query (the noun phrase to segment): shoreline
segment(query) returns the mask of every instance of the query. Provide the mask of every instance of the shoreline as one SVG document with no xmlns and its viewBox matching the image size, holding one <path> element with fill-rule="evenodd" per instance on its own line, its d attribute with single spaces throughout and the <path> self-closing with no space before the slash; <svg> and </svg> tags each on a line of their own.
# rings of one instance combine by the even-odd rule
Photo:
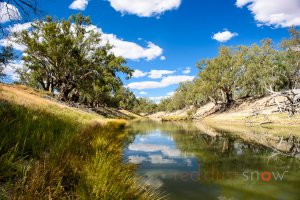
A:
<svg viewBox="0 0 300 200">
<path fill-rule="evenodd" d="M 0 191 L 1 189 L 0 199 L 31 199 L 35 198 L 40 199 L 82 198 L 95 199 L 133 199 L 148 200 L 160 196 L 154 190 L 148 191 L 146 186 L 140 185 L 135 174 L 135 166 L 123 162 L 122 157 L 123 146 L 129 134 L 126 128 L 129 120 L 106 118 L 93 112 L 88 112 L 83 109 L 69 106 L 53 100 L 44 93 L 22 86 L 8 86 L 0 84 L 0 121 L 1 127 L 0 134 L 3 139 L 0 161 L 3 165 L 0 169 Z"/>
<path fill-rule="evenodd" d="M 190 122 L 194 123 L 201 122 L 214 122 L 231 125 L 237 125 L 242 124 L 240 125 L 257 126 L 270 126 L 274 127 L 278 126 L 283 127 L 298 127 L 300 124 L 300 114 L 297 114 L 291 117 L 287 116 L 289 115 L 285 113 L 279 113 L 268 115 L 268 119 L 264 119 L 263 115 L 257 117 L 249 118 L 246 116 L 229 116 L 225 114 L 221 113 L 219 113 L 200 118 L 195 118 L 187 116 L 172 116 L 158 117 L 152 118 L 154 117 L 148 117 L 148 119 L 157 121 L 176 122 L 176 121 L 181 122 Z"/>
<path fill-rule="evenodd" d="M 224 121 L 216 123 L 217 121 L 205 120 L 203 121 L 161 121 L 161 123 L 173 123 L 176 125 L 180 126 L 184 129 L 197 130 L 200 134 L 204 134 L 213 137 L 232 137 L 240 139 L 246 142 L 255 143 L 271 149 L 273 150 L 275 154 L 281 154 L 290 157 L 294 157 L 300 160 L 300 148 L 299 144 L 300 140 L 300 127 L 298 126 L 290 127 L 292 126 L 274 126 L 270 125 L 258 126 L 249 126 L 245 124 L 239 123 L 224 123 Z"/>
<path fill-rule="evenodd" d="M 235 124 L 243 124 L 253 126 L 260 126 L 264 125 L 273 126 L 300 126 L 300 110 L 299 106 L 296 110 L 298 112 L 291 117 L 287 112 L 279 112 L 275 101 L 279 102 L 285 100 L 281 97 L 277 97 L 271 101 L 271 96 L 267 96 L 259 99 L 249 99 L 238 101 L 236 101 L 234 105 L 224 111 L 217 111 L 216 106 L 212 103 L 208 103 L 200 107 L 195 107 L 191 106 L 180 110 L 176 110 L 171 112 L 158 112 L 147 116 L 149 119 L 165 121 L 191 121 L 195 122 L 202 121 L 210 121 Z"/>
</svg>

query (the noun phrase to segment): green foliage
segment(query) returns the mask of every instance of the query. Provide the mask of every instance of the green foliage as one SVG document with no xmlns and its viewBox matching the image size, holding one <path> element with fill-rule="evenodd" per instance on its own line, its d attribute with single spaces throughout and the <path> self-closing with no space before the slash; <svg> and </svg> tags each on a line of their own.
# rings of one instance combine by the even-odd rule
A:
<svg viewBox="0 0 300 200">
<path fill-rule="evenodd" d="M 199 91 L 200 88 L 197 81 L 198 80 L 191 82 L 185 82 L 180 84 L 178 89 L 176 90 L 174 95 L 171 97 L 163 99 L 161 101 L 158 105 L 156 110 L 159 111 L 166 111 L 170 112 L 176 110 L 185 108 L 189 106 L 190 105 L 198 106 L 199 105 L 204 101 L 205 101 L 203 97 Z"/>
<path fill-rule="evenodd" d="M 156 112 L 157 104 L 151 100 L 147 98 L 137 98 L 133 110 L 136 113 L 151 114 L 155 112 Z"/>
<path fill-rule="evenodd" d="M 203 60 L 199 65 L 200 72 L 199 77 L 202 82 L 208 90 L 213 91 L 211 98 L 215 101 L 219 100 L 221 96 L 223 102 L 230 104 L 233 100 L 233 90 L 235 86 L 235 81 L 236 75 L 238 71 L 238 65 L 240 65 L 239 55 L 239 51 L 235 49 L 223 46 L 219 49 L 219 56 L 210 60 Z"/>
<path fill-rule="evenodd" d="M 92 26 L 90 18 L 79 15 L 73 15 L 67 20 L 55 20 L 51 17 L 47 17 L 45 21 L 37 21 L 32 24 L 32 29 L 28 31 L 24 31 L 16 35 L 19 43 L 27 47 L 23 55 L 24 64 L 26 68 L 19 72 L 21 76 L 21 82 L 36 87 L 38 87 L 51 92 L 58 91 L 62 100 L 80 102 L 94 106 L 109 104 L 111 99 L 122 86 L 122 81 L 116 74 L 123 73 L 129 77 L 131 76 L 132 70 L 122 64 L 126 63 L 123 57 L 117 57 L 111 53 L 112 46 L 108 44 L 101 46 L 101 34 Z"/>
<path fill-rule="evenodd" d="M 173 111 L 172 99 L 170 98 L 164 98 L 166 99 L 162 99 L 161 101 L 157 106 L 157 111 L 166 111 L 170 112 Z"/>
<path fill-rule="evenodd" d="M 128 88 L 122 87 L 120 89 L 116 91 L 114 100 L 116 103 L 116 107 L 118 107 L 122 109 L 129 110 L 133 110 L 134 107 L 136 102 L 136 98 L 134 94 Z"/>
<path fill-rule="evenodd" d="M 137 185 L 134 175 L 135 166 L 128 164 L 124 164 L 122 158 L 123 142 L 127 136 L 127 132 L 123 130 L 126 122 L 119 120 L 109 122 L 106 126 L 98 123 L 86 124 L 88 123 L 81 124 L 76 121 L 76 118 L 71 119 L 63 117 L 63 113 L 57 115 L 51 114 L 44 110 L 34 109 L 16 105 L 5 101 L 0 101 L 0 122 L 1 126 L 0 133 L 1 140 L 0 145 L 0 199 L 117 199 L 150 199 L 154 193 L 149 193 Z"/>
<path fill-rule="evenodd" d="M 0 81 L 2 77 L 6 75 L 3 73 L 4 67 L 14 59 L 13 48 L 10 46 L 6 47 L 2 47 L 0 53 Z"/>
<path fill-rule="evenodd" d="M 193 82 L 181 84 L 174 95 L 170 98 L 162 101 L 158 106 L 158 110 L 171 111 L 181 109 L 192 104 L 194 107 L 201 106 L 209 100 L 216 104 L 223 105 L 225 108 L 232 104 L 237 98 L 258 97 L 266 95 L 271 91 L 279 91 L 298 88 L 300 87 L 300 30 L 296 30 L 295 28 L 291 28 L 290 32 L 292 37 L 288 40 L 283 40 L 281 44 L 282 50 L 275 47 L 270 39 L 263 40 L 260 45 L 254 44 L 250 47 L 246 46 L 230 47 L 221 46 L 217 57 L 200 61 L 197 65 L 200 71 L 198 77 Z"/>
<path fill-rule="evenodd" d="M 285 78 L 288 80 L 289 88 L 299 88 L 300 86 L 300 30 L 296 30 L 293 26 L 290 30 L 290 37 L 292 37 L 288 40 L 283 40 L 281 44 L 282 48 L 286 51 L 283 52 L 283 57 L 285 58 L 284 63 L 285 68 L 288 73 Z"/>
</svg>

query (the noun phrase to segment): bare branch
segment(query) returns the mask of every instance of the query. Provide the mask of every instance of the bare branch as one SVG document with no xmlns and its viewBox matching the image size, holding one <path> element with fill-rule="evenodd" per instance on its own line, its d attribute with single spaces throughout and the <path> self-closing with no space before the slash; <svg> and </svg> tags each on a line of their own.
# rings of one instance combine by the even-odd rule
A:
<svg viewBox="0 0 300 200">
<path fill-rule="evenodd" d="M 33 18 L 32 17 L 42 13 L 39 9 L 39 2 L 43 0 L 1 0 L 0 2 L 0 38 L 5 36 L 8 34 L 6 30 L 5 29 L 7 25 L 11 25 L 15 22 L 25 21 L 29 21 Z M 8 22 L 8 24 L 2 25 L 1 23 L 5 23 Z"/>
</svg>

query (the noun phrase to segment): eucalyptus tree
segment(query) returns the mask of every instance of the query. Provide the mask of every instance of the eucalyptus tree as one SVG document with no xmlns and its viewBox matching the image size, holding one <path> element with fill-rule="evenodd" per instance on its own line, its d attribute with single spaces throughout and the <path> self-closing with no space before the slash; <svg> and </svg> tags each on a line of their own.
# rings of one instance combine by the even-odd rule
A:
<svg viewBox="0 0 300 200">
<path fill-rule="evenodd" d="M 242 57 L 241 55 L 242 62 L 240 66 L 239 73 L 237 74 L 238 84 L 238 88 L 237 92 L 240 94 L 237 97 L 241 98 L 246 97 L 253 97 L 262 96 L 266 94 L 269 87 L 281 87 L 282 83 L 279 83 L 279 81 L 285 82 L 279 76 L 279 72 L 281 67 L 280 62 L 281 64 L 280 52 L 275 50 L 270 39 L 264 39 L 261 46 L 254 44 L 250 47 L 244 46 L 239 47 Z"/>
<path fill-rule="evenodd" d="M 226 47 L 224 46 L 220 47 L 218 55 L 210 59 L 204 59 L 197 63 L 199 70 L 198 76 L 193 82 L 181 84 L 173 96 L 160 102 L 158 106 L 159 111 L 163 110 L 172 111 L 190 105 L 198 106 L 210 101 L 217 105 L 227 107 L 237 99 L 241 98 L 256 97 L 260 97 L 266 95 L 284 96 L 288 101 L 285 106 L 290 104 L 289 113 L 295 114 L 295 107 L 299 105 L 300 93 L 300 30 L 296 30 L 294 27 L 290 29 L 290 38 L 281 42 L 281 48 L 275 46 L 270 38 L 262 40 L 260 45 L 256 44 L 249 46 Z"/>
<path fill-rule="evenodd" d="M 178 88 L 175 92 L 175 93 L 172 97 L 172 104 L 173 110 L 177 110 L 185 108 L 187 106 L 192 104 L 192 100 L 190 94 L 189 96 L 190 84 L 192 83 L 188 82 L 183 82 L 182 84 L 181 82 Z"/>
<path fill-rule="evenodd" d="M 0 53 L 0 82 L 1 80 L 4 76 L 5 76 L 4 71 L 5 66 L 10 63 L 14 59 L 13 48 L 10 46 L 6 47 L 2 47 Z"/>
<path fill-rule="evenodd" d="M 116 91 L 115 96 L 113 102 L 116 103 L 112 106 L 117 107 L 118 107 L 122 109 L 130 110 L 134 110 L 133 109 L 137 100 L 136 101 L 136 97 L 133 92 L 129 89 L 125 87 L 121 87 L 120 89 Z"/>
<path fill-rule="evenodd" d="M 287 69 L 288 74 L 286 74 L 286 78 L 288 79 L 288 88 L 291 89 L 300 88 L 300 30 L 298 30 L 294 27 L 293 26 L 290 30 L 290 39 L 282 41 L 281 45 L 283 49 L 284 63 L 284 64 Z"/>
<path fill-rule="evenodd" d="M 233 102 L 233 95 L 235 90 L 236 84 L 236 75 L 238 71 L 240 64 L 239 58 L 239 54 L 235 48 L 222 46 L 219 50 L 219 53 L 217 57 L 209 60 L 204 60 L 199 63 L 198 66 L 200 69 L 199 77 L 203 85 L 204 90 L 208 95 L 211 100 L 215 103 L 219 101 L 227 106 Z"/>
<path fill-rule="evenodd" d="M 155 111 L 156 113 L 157 105 L 155 102 L 148 98 L 138 98 L 136 101 L 133 111 L 137 113 L 150 114 L 154 113 Z"/>
<path fill-rule="evenodd" d="M 103 98 L 112 94 L 122 86 L 122 80 L 116 75 L 120 72 L 125 74 L 127 78 L 131 76 L 132 71 L 125 65 L 125 59 L 121 57 L 117 57 L 111 52 L 112 46 L 108 44 L 104 45 L 101 38 L 101 34 L 97 30 L 93 28 L 90 18 L 79 14 L 70 16 L 69 20 L 56 20 L 49 16 L 44 20 L 33 22 L 31 31 L 26 30 L 16 35 L 18 42 L 26 47 L 23 55 L 24 65 L 28 70 L 22 76 L 27 78 L 27 82 L 36 82 L 41 88 L 50 92 L 59 91 L 60 95 L 63 100 L 84 100 L 94 104 L 99 104 Z"/>
<path fill-rule="evenodd" d="M 173 107 L 172 102 L 173 98 L 171 97 L 166 98 L 162 99 L 158 105 L 157 106 L 157 111 L 166 111 L 170 112 L 174 110 Z"/>
</svg>

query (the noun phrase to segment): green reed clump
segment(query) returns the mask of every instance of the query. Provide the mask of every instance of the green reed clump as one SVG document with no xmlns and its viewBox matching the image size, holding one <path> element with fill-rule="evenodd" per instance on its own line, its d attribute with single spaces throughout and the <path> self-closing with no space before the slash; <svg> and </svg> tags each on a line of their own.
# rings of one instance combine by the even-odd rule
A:
<svg viewBox="0 0 300 200">
<path fill-rule="evenodd" d="M 104 125 L 98 123 L 100 122 L 88 123 L 78 123 L 79 119 L 73 119 L 58 116 L 44 110 L 29 108 L 13 104 L 0 99 L 0 199 L 154 199 L 160 197 L 154 192 L 150 192 L 138 185 L 134 173 L 135 166 L 122 163 L 122 155 L 123 141 L 127 134 L 124 128 L 127 122 L 123 120 L 110 121 Z"/>
</svg>

